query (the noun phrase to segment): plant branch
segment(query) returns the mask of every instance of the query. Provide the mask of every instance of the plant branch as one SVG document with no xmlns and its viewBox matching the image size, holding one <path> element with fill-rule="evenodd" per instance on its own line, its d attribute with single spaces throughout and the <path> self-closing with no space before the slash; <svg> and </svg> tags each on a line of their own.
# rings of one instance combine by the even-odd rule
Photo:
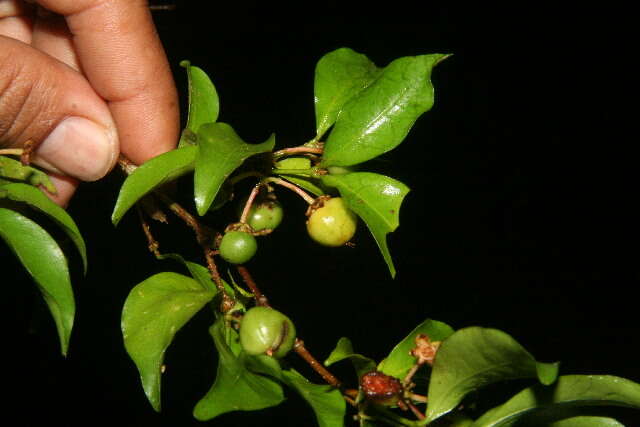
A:
<svg viewBox="0 0 640 427">
<path fill-rule="evenodd" d="M 313 204 L 316 200 L 295 184 L 289 182 L 282 179 L 273 177 L 269 177 L 262 181 L 265 183 L 270 182 L 282 186 L 291 190 L 298 194 L 301 197 L 309 204 Z"/>
<path fill-rule="evenodd" d="M 263 295 L 247 269 L 247 268 L 241 265 L 237 265 L 237 269 L 243 280 L 250 290 L 254 296 L 257 306 L 270 307 L 267 297 Z"/>
<path fill-rule="evenodd" d="M 161 257 L 159 250 L 159 243 L 153 236 L 151 232 L 150 227 L 144 216 L 142 209 L 137 205 L 136 208 L 141 224 L 144 233 L 146 237 L 148 243 L 148 247 L 149 251 L 153 253 L 157 259 Z"/>
<path fill-rule="evenodd" d="M 261 183 L 257 183 L 253 188 L 249 195 L 242 212 L 240 219 L 240 223 L 245 224 L 253 203 L 262 185 Z"/>
<path fill-rule="evenodd" d="M 339 389 L 343 383 L 339 380 L 330 372 L 319 362 L 315 358 L 306 348 L 303 341 L 297 337 L 293 348 L 296 353 L 304 359 L 310 366 L 313 369 L 323 378 L 325 382 L 334 387 Z"/>
<path fill-rule="evenodd" d="M 0 155 L 16 155 L 21 156 L 23 152 L 23 149 L 15 148 L 10 148 L 6 149 L 0 149 Z"/>
<path fill-rule="evenodd" d="M 298 147 L 293 147 L 282 149 L 273 153 L 273 159 L 277 159 L 281 157 L 293 154 L 304 153 L 323 154 L 323 148 L 318 147 L 300 146 L 296 146 Z"/>
</svg>

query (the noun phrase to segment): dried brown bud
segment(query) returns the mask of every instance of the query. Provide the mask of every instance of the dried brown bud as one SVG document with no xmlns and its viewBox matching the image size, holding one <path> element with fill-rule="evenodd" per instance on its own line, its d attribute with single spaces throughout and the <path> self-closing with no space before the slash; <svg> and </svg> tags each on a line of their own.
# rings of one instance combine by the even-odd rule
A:
<svg viewBox="0 0 640 427">
<path fill-rule="evenodd" d="M 436 341 L 432 342 L 429 337 L 425 334 L 418 334 L 415 339 L 416 347 L 411 350 L 410 354 L 417 359 L 417 363 L 420 365 L 427 363 L 427 364 L 432 365 L 437 351 L 441 343 L 440 341 Z"/>
<path fill-rule="evenodd" d="M 377 404 L 388 406 L 392 406 L 398 403 L 403 391 L 401 383 L 397 378 L 390 376 L 378 371 L 372 371 L 363 375 L 360 382 L 360 386 L 367 399 Z"/>
</svg>

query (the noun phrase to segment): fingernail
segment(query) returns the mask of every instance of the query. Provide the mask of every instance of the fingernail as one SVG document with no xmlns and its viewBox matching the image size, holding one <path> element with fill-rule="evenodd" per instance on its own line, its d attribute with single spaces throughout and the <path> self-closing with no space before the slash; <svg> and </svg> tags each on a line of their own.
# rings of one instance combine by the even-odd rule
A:
<svg viewBox="0 0 640 427">
<path fill-rule="evenodd" d="M 55 128 L 36 149 L 36 159 L 41 159 L 63 173 L 85 181 L 94 181 L 105 176 L 114 165 L 118 151 L 118 145 L 117 134 L 113 128 L 107 128 L 82 117 L 68 117 L 58 124 Z"/>
</svg>

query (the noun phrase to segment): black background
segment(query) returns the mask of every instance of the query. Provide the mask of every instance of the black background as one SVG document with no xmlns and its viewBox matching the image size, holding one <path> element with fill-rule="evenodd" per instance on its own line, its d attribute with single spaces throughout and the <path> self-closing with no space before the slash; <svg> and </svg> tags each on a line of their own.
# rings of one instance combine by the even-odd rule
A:
<svg viewBox="0 0 640 427">
<path fill-rule="evenodd" d="M 205 2 L 178 2 L 176 11 L 154 13 L 185 106 L 186 78 L 178 63 L 186 58 L 210 74 L 221 97 L 220 121 L 229 122 L 247 142 L 260 142 L 276 131 L 278 147 L 300 144 L 313 136 L 313 69 L 320 56 L 344 45 L 366 54 L 380 67 L 401 56 L 438 52 L 455 54 L 434 70 L 435 107 L 419 120 L 403 145 L 370 166 L 401 180 L 412 188 L 403 205 L 400 228 L 388 238 L 399 275 L 392 281 L 372 239 L 363 226 L 356 238 L 356 248 L 326 249 L 310 242 L 304 230 L 304 203 L 286 193 L 279 193 L 287 206 L 285 222 L 278 232 L 260 241 L 259 255 L 248 266 L 274 306 L 290 315 L 311 351 L 323 360 L 341 336 L 351 337 L 358 351 L 378 360 L 425 317 L 445 321 L 455 328 L 476 325 L 499 328 L 511 334 L 541 361 L 562 361 L 562 373 L 613 374 L 640 381 L 636 334 L 637 240 L 633 202 L 637 194 L 633 170 L 632 133 L 626 133 L 620 106 L 625 97 L 623 45 L 629 34 L 623 11 L 596 9 L 563 10 L 548 8 L 475 9 L 392 2 L 373 13 L 369 4 L 347 12 L 344 4 L 328 2 L 291 9 L 253 1 L 204 9 Z M 88 425 L 99 420 L 120 425 L 200 425 L 190 416 L 194 403 L 207 391 L 214 378 L 215 354 L 206 330 L 213 317 L 205 310 L 180 332 L 166 354 L 167 373 L 163 376 L 163 413 L 155 414 L 145 399 L 134 366 L 123 349 L 119 326 L 120 309 L 130 288 L 153 273 L 180 267 L 152 259 L 134 215 L 128 215 L 115 230 L 109 220 L 121 177 L 117 171 L 101 182 L 83 185 L 69 208 L 88 242 L 90 266 L 86 279 L 76 272 L 77 317 L 68 359 L 60 357 L 54 327 L 37 291 L 8 250 L 2 247 L 3 293 L 4 352 L 9 357 L 4 416 L 20 415 L 24 425 Z M 313 425 L 313 414 L 294 396 L 283 406 L 254 414 L 228 414 L 211 425 Z M 164 251 L 182 249 L 198 260 L 190 232 L 174 220 L 174 231 L 160 230 Z M 633 426 L 635 413 L 619 410 L 616 414 Z M 499 403 L 497 390 L 484 396 L 489 405 Z M 346 379 L 350 371 L 337 369 Z"/>
</svg>

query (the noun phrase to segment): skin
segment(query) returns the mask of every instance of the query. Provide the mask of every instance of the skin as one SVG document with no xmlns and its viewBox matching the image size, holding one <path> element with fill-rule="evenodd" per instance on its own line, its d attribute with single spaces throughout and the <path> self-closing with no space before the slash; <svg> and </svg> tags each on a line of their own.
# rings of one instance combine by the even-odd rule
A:
<svg viewBox="0 0 640 427">
<path fill-rule="evenodd" d="M 165 54 L 156 32 L 146 1 L 130 0 L 47 0 L 35 1 L 1 0 L 0 5 L 0 148 L 20 147 L 29 139 L 40 145 L 63 120 L 70 118 L 88 119 L 107 137 L 93 138 L 93 134 L 84 134 L 82 138 L 68 138 L 68 144 L 45 147 L 46 143 L 36 149 L 32 161 L 48 170 L 59 193 L 51 198 L 61 205 L 66 205 L 80 182 L 100 179 L 112 169 L 121 153 L 138 164 L 175 147 L 179 132 L 179 116 L 177 92 Z"/>
</svg>

